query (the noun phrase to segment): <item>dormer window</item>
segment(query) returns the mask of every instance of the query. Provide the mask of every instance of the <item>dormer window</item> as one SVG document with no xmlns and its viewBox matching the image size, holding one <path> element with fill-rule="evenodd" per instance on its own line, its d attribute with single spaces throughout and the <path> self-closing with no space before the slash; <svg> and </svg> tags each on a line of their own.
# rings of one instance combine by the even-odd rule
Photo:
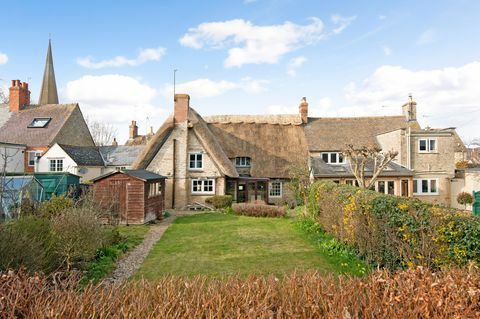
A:
<svg viewBox="0 0 480 319">
<path fill-rule="evenodd" d="M 32 122 L 28 125 L 28 128 L 42 128 L 46 127 L 51 120 L 51 118 L 34 118 Z"/>
<path fill-rule="evenodd" d="M 328 164 L 340 164 L 344 163 L 344 157 L 342 153 L 338 152 L 322 152 L 321 155 L 323 161 Z"/>
<path fill-rule="evenodd" d="M 249 157 L 236 157 L 236 163 L 235 161 L 236 167 L 250 167 L 251 165 L 251 158 Z"/>
</svg>

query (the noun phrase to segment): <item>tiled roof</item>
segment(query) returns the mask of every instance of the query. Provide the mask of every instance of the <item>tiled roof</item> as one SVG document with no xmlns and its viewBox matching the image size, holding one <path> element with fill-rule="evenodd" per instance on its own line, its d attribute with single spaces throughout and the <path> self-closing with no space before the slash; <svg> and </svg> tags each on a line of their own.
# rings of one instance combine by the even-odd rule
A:
<svg viewBox="0 0 480 319">
<path fill-rule="evenodd" d="M 73 146 L 58 144 L 75 162 L 79 166 L 104 166 L 104 162 L 99 150 L 97 146 Z"/>
<path fill-rule="evenodd" d="M 140 145 L 136 146 L 101 146 L 99 149 L 102 156 L 107 166 L 131 166 L 145 147 L 145 145 Z"/>
<path fill-rule="evenodd" d="M 348 163 L 332 165 L 324 162 L 321 157 L 310 157 L 310 165 L 312 170 L 315 177 L 325 177 L 323 178 L 332 177 L 353 177 L 350 166 Z M 413 172 L 405 167 L 398 164 L 394 162 L 390 162 L 385 169 L 381 172 L 380 177 L 396 176 L 413 176 Z M 371 163 L 366 165 L 365 174 L 367 176 L 372 176 L 373 165 Z"/>
<path fill-rule="evenodd" d="M 309 118 L 308 123 L 304 127 L 306 137 L 308 145 L 310 151 L 339 151 L 345 149 L 346 145 L 352 144 L 356 147 L 377 145 L 376 135 L 407 127 L 407 123 L 404 116 L 383 116 L 381 117 L 356 117 L 334 118 Z"/>
<path fill-rule="evenodd" d="M 44 146 L 51 145 L 69 117 L 78 107 L 78 104 L 52 104 L 54 105 L 30 106 L 23 110 L 17 112 L 8 112 L 7 105 L 8 118 L 0 128 L 0 141 L 21 144 L 26 144 L 33 147 Z M 45 127 L 33 128 L 28 127 L 35 118 L 52 118 Z M 2 105 L 0 112 L 0 122 L 4 115 L 4 108 Z"/>
</svg>

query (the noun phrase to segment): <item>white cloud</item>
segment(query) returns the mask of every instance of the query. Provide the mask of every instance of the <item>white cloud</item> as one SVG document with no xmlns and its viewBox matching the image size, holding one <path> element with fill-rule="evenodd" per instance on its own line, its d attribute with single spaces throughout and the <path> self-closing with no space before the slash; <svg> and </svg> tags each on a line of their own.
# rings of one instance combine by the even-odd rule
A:
<svg viewBox="0 0 480 319">
<path fill-rule="evenodd" d="M 263 63 L 276 64 L 283 55 L 296 50 L 300 47 L 313 44 L 325 37 L 323 30 L 324 26 L 321 20 L 314 17 L 308 25 L 300 25 L 287 21 L 280 25 L 258 26 L 249 21 L 241 19 L 230 20 L 221 22 L 213 22 L 203 23 L 194 28 L 190 28 L 186 34 L 179 40 L 182 45 L 195 49 L 208 48 L 216 49 L 229 48 L 228 52 L 228 56 L 224 62 L 225 67 L 240 67 L 246 64 L 259 64 Z M 345 23 L 338 20 L 339 28 Z"/>
<path fill-rule="evenodd" d="M 248 93 L 256 94 L 266 90 L 265 86 L 269 83 L 265 80 L 256 80 L 249 77 L 246 77 L 237 82 L 227 81 L 226 80 L 214 81 L 207 78 L 203 78 L 177 84 L 175 90 L 178 93 L 186 93 L 196 98 L 205 98 L 218 96 L 232 90 L 242 90 Z M 173 95 L 173 85 L 165 85 L 161 93 L 165 96 L 168 97 Z"/>
<path fill-rule="evenodd" d="M 473 62 L 462 66 L 428 70 L 412 70 L 399 66 L 383 66 L 376 69 L 374 73 L 360 83 L 350 83 L 345 89 L 347 99 L 354 105 L 368 114 L 385 114 L 400 113 L 400 106 L 407 101 L 408 94 L 412 93 L 418 104 L 417 109 L 419 122 L 424 125 L 440 127 L 456 126 L 464 134 L 475 136 L 475 120 L 480 114 L 480 90 L 477 89 L 480 82 L 480 62 Z"/>
<path fill-rule="evenodd" d="M 436 41 L 437 37 L 437 31 L 431 28 L 429 29 L 428 29 L 418 36 L 417 41 L 416 40 L 417 45 L 423 45 L 430 44 Z"/>
<path fill-rule="evenodd" d="M 392 50 L 391 48 L 387 46 L 383 46 L 382 49 L 385 55 L 386 56 L 390 56 L 392 54 Z"/>
<path fill-rule="evenodd" d="M 291 59 L 287 66 L 287 74 L 291 76 L 295 76 L 296 74 L 296 70 L 304 64 L 307 60 L 308 59 L 303 56 L 299 56 Z"/>
<path fill-rule="evenodd" d="M 155 104 L 154 100 L 157 95 L 156 90 L 148 85 L 140 82 L 138 79 L 122 75 L 112 74 L 97 76 L 87 75 L 75 80 L 68 82 L 66 87 L 63 91 L 64 100 L 79 103 L 84 114 L 96 120 L 112 124 L 117 130 L 120 135 L 116 137 L 120 142 L 128 137 L 128 126 L 131 120 L 136 120 L 140 123 L 144 123 L 148 117 L 152 122 L 158 121 L 164 110 Z M 145 125 L 139 129 L 143 134 L 142 130 L 147 130 Z"/>
<path fill-rule="evenodd" d="M 340 33 L 352 23 L 356 18 L 356 16 L 344 17 L 343 17 L 339 15 L 332 15 L 331 18 L 332 21 L 337 27 L 333 29 L 333 33 L 335 34 L 339 34 Z"/>
<path fill-rule="evenodd" d="M 150 61 L 159 61 L 166 53 L 166 49 L 161 47 L 157 48 L 153 48 L 141 49 L 137 57 L 133 59 L 129 59 L 123 56 L 117 56 L 111 59 L 107 60 L 102 60 L 98 62 L 94 62 L 91 57 L 77 58 L 77 64 L 86 68 L 94 69 L 98 69 L 108 67 L 136 66 L 144 63 Z"/>
<path fill-rule="evenodd" d="M 7 54 L 0 52 L 0 65 L 5 64 L 8 62 L 8 58 Z"/>
<path fill-rule="evenodd" d="M 328 97 L 324 97 L 316 102 L 309 101 L 309 116 L 317 117 L 336 116 L 341 115 L 337 112 L 332 99 Z M 298 101 L 298 105 L 291 105 L 289 106 L 278 104 L 271 105 L 267 106 L 267 112 L 271 114 L 299 114 L 299 106 L 301 101 Z"/>
</svg>

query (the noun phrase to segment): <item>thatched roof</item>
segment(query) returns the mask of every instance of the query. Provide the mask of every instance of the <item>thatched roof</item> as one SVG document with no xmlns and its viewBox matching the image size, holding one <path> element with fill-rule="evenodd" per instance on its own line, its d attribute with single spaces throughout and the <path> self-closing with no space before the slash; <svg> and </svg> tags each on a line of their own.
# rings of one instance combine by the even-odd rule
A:
<svg viewBox="0 0 480 319">
<path fill-rule="evenodd" d="M 233 160 L 235 157 L 244 156 L 251 158 L 251 164 L 250 175 L 253 177 L 288 178 L 291 167 L 305 165 L 308 157 L 308 151 L 307 144 L 299 116 L 282 116 L 274 115 L 272 116 L 235 116 L 207 117 L 208 126 L 220 144 L 222 148 L 228 157 Z M 245 122 L 239 120 L 243 118 Z"/>
<path fill-rule="evenodd" d="M 148 143 L 132 165 L 132 169 L 145 169 L 150 163 L 168 138 L 174 127 L 173 116 L 174 115 L 170 115 L 165 121 Z"/>
<path fill-rule="evenodd" d="M 207 124 L 201 116 L 192 108 L 189 108 L 188 119 L 189 123 L 200 142 L 205 149 L 212 158 L 221 172 L 227 176 L 232 177 L 237 177 L 239 176 L 234 166 L 232 161 L 228 158 L 221 145 L 219 144 L 218 137 L 212 132 Z"/>
<path fill-rule="evenodd" d="M 380 134 L 407 127 L 408 124 L 404 116 L 382 116 L 380 117 L 356 117 L 334 118 L 310 118 L 304 128 L 308 146 L 310 151 L 337 151 L 345 149 L 345 145 L 352 144 L 356 147 L 369 146 L 377 146 L 376 136 Z"/>
</svg>

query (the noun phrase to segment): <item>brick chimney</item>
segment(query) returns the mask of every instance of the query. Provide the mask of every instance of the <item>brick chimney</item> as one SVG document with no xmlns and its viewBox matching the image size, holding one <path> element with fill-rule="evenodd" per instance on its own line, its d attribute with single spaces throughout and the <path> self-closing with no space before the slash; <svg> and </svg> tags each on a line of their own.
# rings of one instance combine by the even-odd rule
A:
<svg viewBox="0 0 480 319">
<path fill-rule="evenodd" d="M 132 121 L 129 127 L 129 139 L 131 140 L 135 139 L 138 135 L 138 127 L 135 120 L 132 120 Z"/>
<path fill-rule="evenodd" d="M 12 80 L 12 84 L 9 90 L 9 106 L 10 112 L 17 112 L 26 107 L 24 106 L 30 105 L 30 92 L 28 89 L 28 83 L 24 82 L 23 84 L 20 80 Z"/>
<path fill-rule="evenodd" d="M 299 106 L 299 113 L 301 117 L 302 121 L 302 123 L 307 123 L 308 121 L 308 103 L 306 99 L 306 97 L 303 97 Z"/>
<path fill-rule="evenodd" d="M 174 103 L 174 123 L 181 123 L 186 121 L 188 117 L 189 106 L 190 96 L 187 94 L 175 94 Z"/>
</svg>

